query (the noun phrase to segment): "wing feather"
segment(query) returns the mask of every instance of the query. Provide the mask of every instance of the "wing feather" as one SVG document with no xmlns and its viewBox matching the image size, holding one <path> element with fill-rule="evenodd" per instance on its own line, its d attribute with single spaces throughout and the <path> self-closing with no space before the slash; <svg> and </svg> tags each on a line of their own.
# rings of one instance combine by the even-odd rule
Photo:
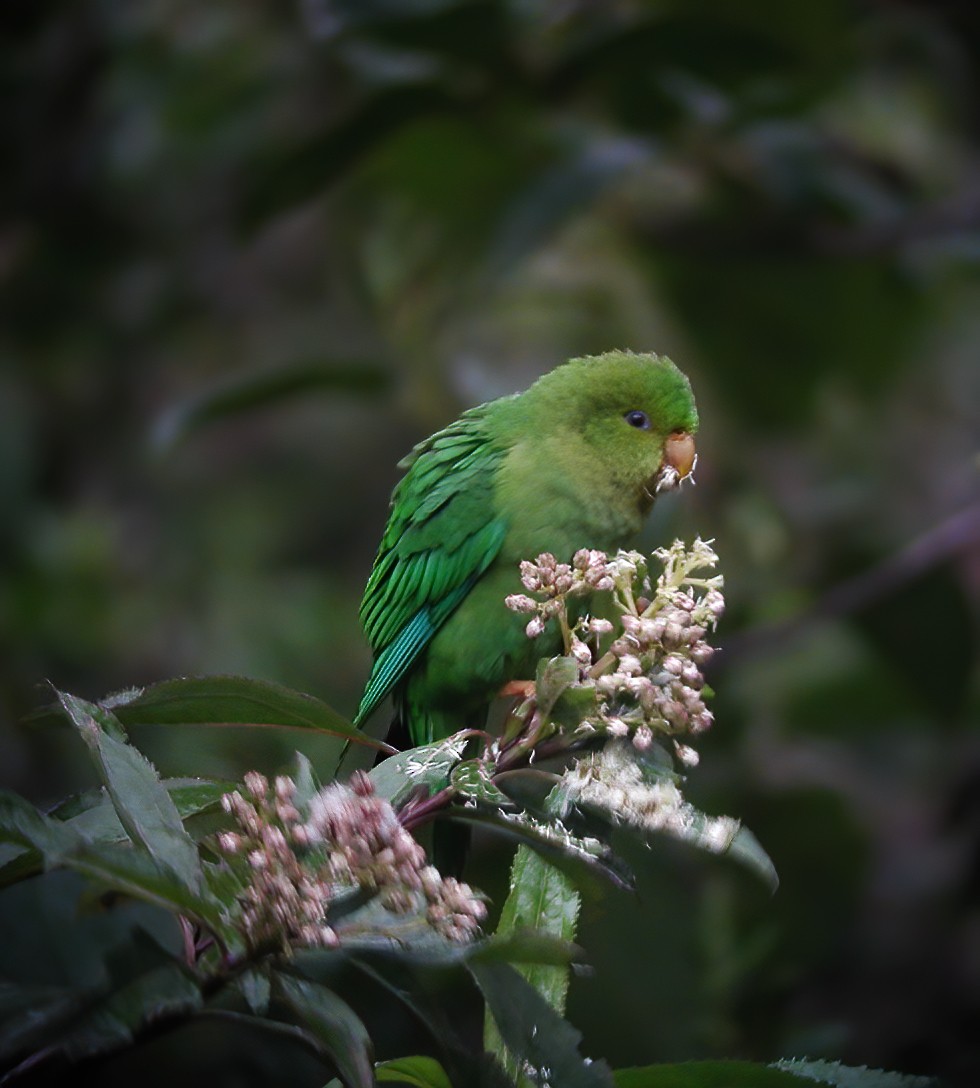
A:
<svg viewBox="0 0 980 1088">
<path fill-rule="evenodd" d="M 508 526 L 494 508 L 494 477 L 505 450 L 494 443 L 486 428 L 486 405 L 464 414 L 460 419 L 417 446 L 401 464 L 408 470 L 393 492 L 390 517 L 361 604 L 360 619 L 375 655 L 374 666 L 354 722 L 361 723 L 409 672 L 428 643 L 497 556 Z"/>
</svg>

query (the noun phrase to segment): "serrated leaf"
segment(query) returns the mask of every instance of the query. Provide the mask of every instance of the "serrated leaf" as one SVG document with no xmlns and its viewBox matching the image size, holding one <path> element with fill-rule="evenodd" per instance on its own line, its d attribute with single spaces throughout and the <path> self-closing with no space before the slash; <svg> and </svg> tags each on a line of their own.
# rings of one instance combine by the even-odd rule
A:
<svg viewBox="0 0 980 1088">
<path fill-rule="evenodd" d="M 368 737 L 339 713 L 317 698 L 271 682 L 229 675 L 172 679 L 144 688 L 122 693 L 104 702 L 127 729 L 135 725 L 226 725 L 294 728 L 314 731 L 348 739 L 388 752 L 389 747 Z"/>
<path fill-rule="evenodd" d="M 204 885 L 197 848 L 184 828 L 177 808 L 154 768 L 138 750 L 106 729 L 107 713 L 81 699 L 64 693 L 58 693 L 61 703 L 95 757 L 105 785 L 121 823 L 132 840 L 142 846 L 156 863 L 182 881 L 191 892 L 199 893 Z"/>
<path fill-rule="evenodd" d="M 508 817 L 499 810 L 453 808 L 447 811 L 447 818 L 457 822 L 473 824 L 529 846 L 571 877 L 581 889 L 590 886 L 589 878 L 598 877 L 623 890 L 633 890 L 632 875 L 621 860 L 613 856 L 607 847 L 597 841 L 591 843 L 577 838 L 565 829 L 530 824 L 521 816 Z"/>
<path fill-rule="evenodd" d="M 720 855 L 729 854 L 752 869 L 774 890 L 778 882 L 774 866 L 754 836 L 732 818 L 711 816 L 698 809 L 684 798 L 679 787 L 680 778 L 669 768 L 662 766 L 656 755 L 652 760 L 625 741 L 612 741 L 580 762 L 575 773 L 567 775 L 555 790 L 556 808 L 572 827 L 585 816 L 606 826 L 594 829 L 601 841 L 608 841 L 615 831 L 638 837 L 647 843 L 657 836 L 665 835 L 707 852 Z"/>
<path fill-rule="evenodd" d="M 378 1083 L 395 1083 L 407 1085 L 411 1088 L 454 1088 L 440 1063 L 433 1058 L 421 1056 L 394 1059 L 379 1063 L 375 1069 Z"/>
<path fill-rule="evenodd" d="M 200 895 L 187 888 L 183 881 L 154 864 L 148 855 L 138 852 L 127 844 L 94 844 L 88 842 L 69 826 L 42 814 L 21 797 L 8 791 L 0 791 L 0 841 L 15 842 L 38 851 L 43 856 L 45 868 L 68 868 L 111 888 L 188 916 L 220 935 L 228 936 L 231 932 L 223 919 L 220 903 L 209 895 Z"/>
<path fill-rule="evenodd" d="M 519 964 L 536 964 L 556 966 L 563 966 L 583 961 L 584 952 L 570 940 L 547 933 L 529 929 L 518 928 L 506 935 L 499 932 L 469 946 L 465 960 L 473 962 L 505 962 Z"/>
<path fill-rule="evenodd" d="M 424 785 L 432 794 L 448 785 L 452 768 L 459 763 L 466 741 L 450 737 L 440 742 L 419 746 L 386 758 L 369 772 L 376 793 L 397 807 L 416 788 Z"/>
<path fill-rule="evenodd" d="M 806 1081 L 813 1081 L 836 1088 L 940 1088 L 939 1078 L 927 1076 L 911 1075 L 862 1067 L 848 1067 L 833 1061 L 800 1059 L 784 1059 L 771 1064 L 771 1068 L 786 1072 Z"/>
<path fill-rule="evenodd" d="M 498 935 L 506 936 L 522 931 L 544 934 L 565 944 L 574 942 L 581 899 L 568 877 L 523 844 L 517 851 L 511 868 L 510 891 L 503 908 L 497 930 Z M 568 983 L 568 967 L 533 963 L 520 969 L 524 976 L 560 1014 L 564 1012 Z"/>
<path fill-rule="evenodd" d="M 690 1061 L 679 1063 L 668 1063 L 618 1070 L 613 1074 L 615 1088 L 803 1088 L 801 1081 L 771 1067 L 747 1061 Z"/>
<path fill-rule="evenodd" d="M 460 795 L 488 804 L 498 806 L 511 804 L 509 798 L 493 783 L 485 763 L 478 758 L 461 762 L 453 768 L 450 778 L 450 782 Z"/>
<path fill-rule="evenodd" d="M 0 1031 L 0 1053 L 7 1057 L 28 1053 L 20 1065 L 34 1067 L 60 1054 L 72 1062 L 121 1047 L 132 1041 L 136 1031 L 148 1022 L 200 1009 L 202 1002 L 199 986 L 182 965 L 174 961 L 157 946 L 151 945 L 152 966 L 142 969 L 111 989 L 76 992 L 51 999 L 31 1001 L 20 1015 L 10 1018 Z M 16 1078 L 17 1068 L 8 1075 Z"/>
<path fill-rule="evenodd" d="M 65 856 L 83 844 L 84 840 L 70 827 L 41 813 L 20 796 L 10 791 L 2 790 L 0 794 L 0 841 L 16 843 L 23 847 L 36 849 L 42 855 L 48 867 L 59 864 Z"/>
<path fill-rule="evenodd" d="M 68 799 L 51 811 L 52 815 L 76 831 L 88 842 L 125 842 L 128 837 L 104 788 L 100 787 Z M 163 779 L 163 784 L 173 800 L 181 820 L 204 813 L 217 807 L 223 794 L 233 788 L 233 784 L 192 778 Z M 0 889 L 43 871 L 44 863 L 41 854 L 35 850 L 23 850 L 6 857 L 0 851 Z"/>
<path fill-rule="evenodd" d="M 274 977 L 276 991 L 303 1025 L 319 1042 L 336 1066 L 344 1083 L 350 1088 L 372 1088 L 374 1083 L 373 1068 L 373 1047 L 366 1028 L 350 1007 L 331 990 L 322 985 L 278 972 Z"/>
<path fill-rule="evenodd" d="M 525 1063 L 529 1081 L 534 1083 L 535 1069 L 540 1079 L 565 1088 L 612 1088 L 614 1081 L 604 1061 L 589 1061 L 578 1052 L 581 1033 L 561 1017 L 516 969 L 506 964 L 472 964 L 469 969 L 482 993 L 508 1051 L 519 1063 Z"/>
</svg>

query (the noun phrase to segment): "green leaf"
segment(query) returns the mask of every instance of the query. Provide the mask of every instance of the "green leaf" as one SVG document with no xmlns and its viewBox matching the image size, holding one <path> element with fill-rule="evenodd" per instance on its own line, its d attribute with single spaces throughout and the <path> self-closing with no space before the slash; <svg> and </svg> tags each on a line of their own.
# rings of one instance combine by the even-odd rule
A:
<svg viewBox="0 0 980 1088">
<path fill-rule="evenodd" d="M 380 366 L 365 362 L 317 361 L 297 362 L 269 371 L 248 375 L 203 392 L 173 407 L 160 418 L 154 428 L 154 443 L 158 448 L 167 449 L 194 431 L 206 425 L 295 398 L 305 397 L 314 392 L 345 392 L 359 394 L 375 394 L 389 385 L 390 377 Z"/>
<path fill-rule="evenodd" d="M 59 864 L 66 855 L 83 845 L 84 841 L 78 833 L 68 826 L 41 813 L 20 796 L 10 791 L 0 790 L 0 841 L 15 843 L 21 846 L 37 850 L 43 857 L 47 867 Z"/>
<path fill-rule="evenodd" d="M 485 762 L 480 759 L 472 759 L 461 762 L 454 767 L 450 779 L 451 784 L 461 795 L 483 803 L 499 806 L 511 804 L 510 799 L 493 782 Z"/>
<path fill-rule="evenodd" d="M 72 828 L 39 812 L 25 800 L 8 791 L 0 791 L 0 841 L 15 842 L 38 851 L 41 855 L 46 869 L 61 867 L 74 870 L 111 888 L 188 916 L 225 938 L 234 934 L 222 917 L 221 904 L 209 895 L 200 895 L 189 889 L 183 881 L 156 865 L 148 855 L 134 849 L 128 844 L 90 844 Z"/>
<path fill-rule="evenodd" d="M 452 96 L 436 83 L 414 85 L 398 85 L 383 89 L 362 103 L 343 120 L 305 143 L 291 148 L 265 152 L 248 167 L 249 189 L 244 198 L 244 227 L 253 228 L 271 216 L 284 212 L 325 192 L 333 182 L 350 171 L 361 158 L 393 136 L 398 130 L 420 117 L 450 109 L 453 104 Z"/>
<path fill-rule="evenodd" d="M 785 1059 L 772 1063 L 771 1068 L 791 1073 L 797 1077 L 839 1088 L 940 1088 L 939 1078 L 904 1074 L 861 1067 L 846 1067 L 837 1062 L 823 1060 Z"/>
<path fill-rule="evenodd" d="M 249 969 L 241 974 L 235 981 L 235 986 L 241 994 L 250 1011 L 259 1016 L 263 1016 L 268 1012 L 271 990 L 271 982 L 268 974 L 258 969 Z"/>
<path fill-rule="evenodd" d="M 451 737 L 442 741 L 413 748 L 385 759 L 369 772 L 377 794 L 397 807 L 414 790 L 420 786 L 426 787 L 432 794 L 448 785 L 452 768 L 459 763 L 466 741 Z"/>
<path fill-rule="evenodd" d="M 767 885 L 773 894 L 779 887 L 779 876 L 771 859 L 756 837 L 748 828 L 740 825 L 725 854 L 754 871 Z"/>
<path fill-rule="evenodd" d="M 373 1068 L 373 1049 L 366 1028 L 350 1007 L 331 990 L 318 984 L 278 972 L 274 977 L 276 991 L 309 1032 L 315 1037 L 336 1066 L 341 1078 L 349 1088 L 372 1088 L 374 1083 Z"/>
<path fill-rule="evenodd" d="M 613 1075 L 615 1088 L 804 1088 L 799 1079 L 768 1066 L 746 1061 L 691 1061 L 680 1063 L 668 1063 L 618 1070 Z"/>
<path fill-rule="evenodd" d="M 507 936 L 523 930 L 545 935 L 567 944 L 574 941 L 581 902 L 581 898 L 567 876 L 526 846 L 519 846 L 511 870 L 509 895 L 504 905 L 497 931 L 499 936 Z M 530 964 L 519 970 L 558 1013 L 564 1013 L 569 978 L 567 966 Z"/>
<path fill-rule="evenodd" d="M 509 817 L 499 810 L 455 808 L 448 809 L 446 817 L 456 822 L 473 824 L 527 845 L 569 876 L 583 890 L 593 886 L 593 878 L 597 877 L 623 890 L 633 890 L 632 875 L 621 860 L 612 855 L 608 848 L 597 840 L 580 839 L 559 824 L 536 821 L 532 824 L 522 815 Z"/>
<path fill-rule="evenodd" d="M 378 1064 L 376 1068 L 376 1078 L 379 1083 L 394 1083 L 408 1085 L 412 1088 L 454 1088 L 440 1062 L 430 1057 L 415 1056 L 389 1060 Z"/>
<path fill-rule="evenodd" d="M 177 808 L 153 767 L 137 749 L 105 729 L 105 719 L 112 716 L 85 701 L 64 693 L 58 693 L 61 703 L 93 754 L 120 821 L 135 844 L 139 843 L 160 866 L 180 879 L 191 892 L 199 893 L 204 885 L 197 847 L 184 828 Z"/>
<path fill-rule="evenodd" d="M 579 215 L 611 185 L 620 180 L 628 171 L 649 160 L 651 153 L 650 145 L 637 139 L 592 136 L 562 161 L 548 167 L 520 191 L 518 198 L 506 210 L 496 230 L 496 239 L 486 261 L 486 276 L 496 280 L 530 253 L 542 245 L 572 217 Z"/>
<path fill-rule="evenodd" d="M 226 781 L 188 777 L 162 779 L 162 784 L 170 795 L 181 819 L 181 820 L 219 809 L 223 795 L 235 789 L 237 785 L 230 781 Z"/>
<path fill-rule="evenodd" d="M 864 1067 L 848 1068 L 833 1062 L 801 1060 L 783 1060 L 767 1065 L 743 1061 L 698 1061 L 662 1064 L 619 1070 L 614 1073 L 615 1088 L 803 1088 L 806 1083 L 815 1083 L 834 1088 L 940 1088 L 940 1082 L 934 1078 L 870 1070 Z"/>
<path fill-rule="evenodd" d="M 88 842 L 125 842 L 129 839 L 104 788 L 100 787 L 68 799 L 50 811 L 52 815 L 76 831 Z M 223 794 L 234 788 L 234 784 L 193 778 L 162 779 L 164 786 L 170 795 L 182 820 L 204 813 L 217 807 Z M 42 855 L 36 850 L 22 850 L 0 865 L 0 889 L 41 872 L 44 866 Z"/>
<path fill-rule="evenodd" d="M 319 699 L 271 682 L 228 675 L 172 679 L 145 688 L 124 692 L 103 703 L 128 728 L 137 725 L 226 725 L 294 728 L 315 731 L 347 739 L 386 751 L 390 750 L 387 746 L 368 737 L 341 715 Z"/>
<path fill-rule="evenodd" d="M 616 740 L 582 760 L 590 773 L 585 780 L 580 775 L 567 777 L 555 790 L 556 807 L 566 822 L 576 827 L 582 820 L 603 841 L 609 841 L 616 832 L 636 837 L 647 844 L 660 836 L 668 836 L 711 854 L 728 855 L 751 868 L 774 891 L 779 882 L 773 864 L 755 837 L 732 818 L 711 816 L 698 809 L 684 798 L 679 789 L 679 777 L 670 766 L 662 763 L 655 744 L 651 752 L 640 753 L 627 741 Z"/>
<path fill-rule="evenodd" d="M 107 980 L 102 986 L 68 995 L 23 994 L 25 1001 L 20 1013 L 8 1019 L 0 1032 L 0 1052 L 6 1056 L 25 1055 L 21 1067 L 32 1067 L 60 1053 L 72 1061 L 121 1048 L 133 1040 L 135 1033 L 150 1022 L 195 1011 L 203 1005 L 200 987 L 184 967 L 152 940 L 135 934 L 135 944 L 116 946 L 106 961 Z"/>
<path fill-rule="evenodd" d="M 506 964 L 472 964 L 469 969 L 487 1002 L 487 1007 L 508 1050 L 518 1062 L 525 1063 L 550 1083 L 567 1088 L 612 1088 L 613 1078 L 605 1062 L 585 1060 L 577 1050 L 582 1034 L 564 1020 L 516 969 Z M 529 1079 L 533 1083 L 534 1073 L 529 1072 Z"/>
<path fill-rule="evenodd" d="M 342 937 L 342 952 L 366 960 L 381 959 L 387 962 L 440 968 L 469 963 L 507 963 L 566 965 L 584 958 L 581 949 L 571 943 L 546 935 L 523 930 L 506 936 L 494 936 L 470 943 L 452 942 L 441 936 L 416 916 L 386 913 L 390 921 L 387 926 L 377 922 L 376 915 L 364 929 L 369 931 Z M 336 967 L 338 952 L 316 949 L 299 949 L 293 955 L 292 966 L 302 975 L 314 981 L 324 981 Z"/>
<path fill-rule="evenodd" d="M 535 683 L 535 697 L 541 718 L 549 718 L 554 705 L 561 695 L 577 681 L 579 676 L 579 667 L 574 658 L 561 656 L 539 661 Z"/>
<path fill-rule="evenodd" d="M 69 1026 L 98 1000 L 97 995 L 91 992 L 49 987 L 23 987 L 7 982 L 0 982 L 0 1013 L 3 1021 L 0 1025 L 0 1060 L 7 1061 L 29 1051 L 43 1047 L 49 1040 L 55 1041 L 63 1037 Z"/>
<path fill-rule="evenodd" d="M 500 933 L 499 928 L 497 933 L 488 938 L 464 947 L 467 951 L 464 959 L 469 962 L 501 962 L 563 966 L 582 961 L 584 957 L 583 950 L 569 940 L 543 932 L 527 929 L 518 929 L 506 934 Z"/>
</svg>

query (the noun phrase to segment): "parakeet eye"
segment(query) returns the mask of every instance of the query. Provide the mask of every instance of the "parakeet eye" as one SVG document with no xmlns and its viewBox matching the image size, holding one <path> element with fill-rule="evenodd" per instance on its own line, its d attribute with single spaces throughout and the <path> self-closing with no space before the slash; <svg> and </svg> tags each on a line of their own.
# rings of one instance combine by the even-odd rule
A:
<svg viewBox="0 0 980 1088">
<path fill-rule="evenodd" d="M 631 410 L 625 414 L 624 418 L 629 425 L 636 428 L 646 430 L 650 429 L 651 424 L 649 418 L 646 413 L 640 410 Z"/>
</svg>

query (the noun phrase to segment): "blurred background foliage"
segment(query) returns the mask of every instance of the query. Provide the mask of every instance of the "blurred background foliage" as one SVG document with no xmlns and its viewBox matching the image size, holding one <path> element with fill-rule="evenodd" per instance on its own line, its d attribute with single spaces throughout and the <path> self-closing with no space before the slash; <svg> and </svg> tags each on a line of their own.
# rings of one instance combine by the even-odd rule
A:
<svg viewBox="0 0 980 1088">
<path fill-rule="evenodd" d="M 832 0 L 800 5 L 761 0 L 316 0 L 33 4 L 9 0 L 1 17 L 0 204 L 0 549 L 0 782 L 45 803 L 86 784 L 76 737 L 21 722 L 44 698 L 43 679 L 87 697 L 180 674 L 231 672 L 282 681 L 352 712 L 369 664 L 356 613 L 402 453 L 465 406 L 519 389 L 566 357 L 620 347 L 669 353 L 691 376 L 703 411 L 697 486 L 659 504 L 645 546 L 671 535 L 715 537 L 730 600 L 715 675 L 717 721 L 689 790 L 706 809 L 742 816 L 774 857 L 783 885 L 771 901 L 735 872 L 668 847 L 646 859 L 638 900 L 613 896 L 588 912 L 582 939 L 596 967 L 573 984 L 569 1018 L 585 1031 L 584 1050 L 619 1064 L 701 1056 L 822 1056 L 975 1082 L 980 1075 L 980 757 L 978 675 L 980 340 L 980 8 L 966 0 Z M 298 736 L 180 730 L 135 737 L 167 775 L 281 768 L 297 744 L 322 761 L 333 748 Z M 507 852 L 483 843 L 471 877 L 502 900 Z M 239 1045 L 216 1041 L 211 1061 L 241 1064 Z M 319 1083 L 299 1055 L 291 1084 Z M 154 1066 L 178 1060 L 157 1041 Z"/>
</svg>

